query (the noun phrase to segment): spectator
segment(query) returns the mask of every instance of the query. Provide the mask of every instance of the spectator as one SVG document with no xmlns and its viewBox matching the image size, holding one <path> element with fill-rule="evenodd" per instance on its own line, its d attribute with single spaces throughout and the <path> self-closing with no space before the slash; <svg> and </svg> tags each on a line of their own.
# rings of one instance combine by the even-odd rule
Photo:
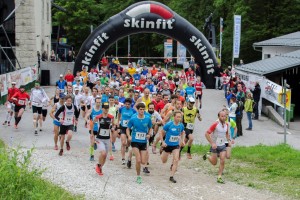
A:
<svg viewBox="0 0 300 200">
<path fill-rule="evenodd" d="M 248 123 L 248 128 L 245 129 L 247 130 L 252 130 L 252 116 L 253 110 L 254 100 L 252 99 L 252 95 L 250 91 L 247 95 L 247 97 L 245 101 L 245 104 L 244 109 L 247 115 Z"/>
<path fill-rule="evenodd" d="M 47 61 L 48 60 L 48 56 L 46 51 L 44 51 L 42 55 L 42 61 Z"/>
<path fill-rule="evenodd" d="M 187 72 L 190 66 L 188 60 L 186 59 L 183 64 L 184 73 L 185 72 Z"/>
<path fill-rule="evenodd" d="M 214 68 L 215 85 L 215 89 L 220 89 L 221 87 L 220 82 L 220 78 L 222 75 L 223 70 L 222 69 L 221 65 L 218 65 L 218 66 Z"/>
<path fill-rule="evenodd" d="M 258 107 L 260 99 L 261 92 L 261 88 L 260 87 L 259 82 L 256 82 L 254 89 L 255 90 L 252 90 L 254 102 L 255 104 L 253 112 L 255 113 L 254 120 L 258 120 L 259 116 L 259 112 Z"/>
<path fill-rule="evenodd" d="M 51 62 L 55 62 L 56 60 L 56 56 L 54 50 L 52 50 L 51 53 L 50 58 Z"/>
</svg>

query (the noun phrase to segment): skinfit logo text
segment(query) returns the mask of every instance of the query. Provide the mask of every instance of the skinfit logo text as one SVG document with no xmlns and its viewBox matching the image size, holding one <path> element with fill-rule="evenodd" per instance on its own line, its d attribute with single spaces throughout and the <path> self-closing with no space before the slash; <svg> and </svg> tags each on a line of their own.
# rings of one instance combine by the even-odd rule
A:
<svg viewBox="0 0 300 200">
<path fill-rule="evenodd" d="M 151 29 L 173 29 L 173 24 L 175 21 L 175 19 L 166 20 L 164 19 L 158 19 L 155 21 L 146 20 L 143 18 L 139 19 L 141 20 L 136 20 L 136 18 L 133 18 L 129 19 L 125 19 L 124 22 L 124 27 L 138 28 Z"/>
</svg>

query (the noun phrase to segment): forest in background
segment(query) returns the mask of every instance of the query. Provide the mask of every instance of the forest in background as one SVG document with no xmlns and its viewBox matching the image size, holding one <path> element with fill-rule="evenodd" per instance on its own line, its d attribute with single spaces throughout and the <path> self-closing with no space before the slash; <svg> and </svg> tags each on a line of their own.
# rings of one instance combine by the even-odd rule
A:
<svg viewBox="0 0 300 200">
<path fill-rule="evenodd" d="M 233 15 L 242 15 L 240 58 L 235 60 L 237 64 L 239 59 L 243 59 L 244 63 L 248 63 L 261 59 L 261 53 L 252 48 L 253 43 L 290 33 L 295 32 L 300 30 L 300 0 L 161 0 L 160 2 L 166 5 L 187 20 L 202 32 L 205 19 L 213 12 L 213 17 L 212 21 L 216 28 L 217 47 L 219 44 L 220 17 L 224 18 L 224 26 L 222 50 L 222 65 L 230 65 L 232 57 L 233 29 Z M 120 12 L 129 6 L 140 1 L 132 0 L 55 0 L 54 2 L 67 10 L 66 13 L 53 8 L 53 26 L 59 25 L 64 28 L 66 33 L 65 37 L 68 38 L 68 43 L 74 46 L 77 53 L 81 45 L 89 35 L 91 30 L 91 25 L 93 25 L 94 29 L 104 22 L 112 16 Z M 150 33 L 148 34 L 138 34 L 130 36 L 131 42 L 131 55 L 135 57 L 142 57 L 155 56 L 162 57 L 164 50 L 163 42 L 168 37 L 161 35 Z M 127 56 L 127 37 L 118 41 L 118 56 Z M 112 45 L 107 51 L 108 55 L 115 54 L 115 45 Z"/>
</svg>

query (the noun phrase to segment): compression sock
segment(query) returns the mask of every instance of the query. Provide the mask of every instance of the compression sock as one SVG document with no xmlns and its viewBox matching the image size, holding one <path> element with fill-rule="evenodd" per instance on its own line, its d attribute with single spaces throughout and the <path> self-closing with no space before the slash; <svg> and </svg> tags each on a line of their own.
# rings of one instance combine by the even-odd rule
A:
<svg viewBox="0 0 300 200">
<path fill-rule="evenodd" d="M 16 125 L 18 125 L 19 121 L 20 123 L 21 117 L 17 117 L 17 120 Z"/>
<path fill-rule="evenodd" d="M 94 147 L 92 146 L 90 146 L 90 155 L 94 155 Z"/>
<path fill-rule="evenodd" d="M 12 117 L 9 113 L 8 119 L 7 117 L 7 122 L 10 123 Z"/>
<path fill-rule="evenodd" d="M 191 146 L 188 146 L 188 148 L 187 153 L 191 153 Z"/>
<path fill-rule="evenodd" d="M 9 122 L 10 112 L 7 112 L 6 115 L 6 121 L 5 119 L 6 123 L 8 120 Z"/>
</svg>

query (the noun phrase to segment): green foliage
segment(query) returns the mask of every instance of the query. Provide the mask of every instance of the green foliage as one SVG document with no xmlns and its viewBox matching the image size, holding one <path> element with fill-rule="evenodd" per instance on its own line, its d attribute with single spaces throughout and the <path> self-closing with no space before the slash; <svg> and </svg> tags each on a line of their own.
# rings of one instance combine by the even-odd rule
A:
<svg viewBox="0 0 300 200">
<path fill-rule="evenodd" d="M 241 44 L 240 58 L 246 63 L 261 59 L 261 52 L 253 51 L 252 43 L 261 41 L 300 30 L 300 20 L 299 16 L 300 4 L 299 0 L 280 0 L 282 1 L 267 0 L 263 1 L 259 0 L 199 0 L 160 0 L 159 2 L 164 3 L 180 15 L 186 19 L 201 31 L 203 31 L 203 26 L 207 17 L 213 12 L 213 22 L 216 27 L 217 41 L 219 41 L 218 31 L 219 29 L 219 19 L 223 16 L 225 24 L 223 36 L 222 62 L 225 66 L 231 64 L 232 55 L 233 29 L 233 14 L 242 15 Z M 71 44 L 75 45 L 77 51 L 90 33 L 90 25 L 96 27 L 109 18 L 123 10 L 134 3 L 139 2 L 138 0 L 121 0 L 117 1 L 105 0 L 57 0 L 54 2 L 67 9 L 67 14 L 60 11 L 54 11 L 54 23 L 62 25 L 67 31 L 67 36 Z M 131 56 L 163 56 L 163 42 L 166 37 L 161 35 L 153 34 L 140 34 L 131 36 Z M 119 56 L 127 56 L 127 37 L 118 41 L 118 48 Z M 108 49 L 107 54 L 115 54 L 115 45 Z"/>
<path fill-rule="evenodd" d="M 34 149 L 28 150 L 24 153 L 20 153 L 20 149 L 12 149 L 8 151 L 2 146 L 0 146 L 0 199 L 34 199 L 38 200 L 43 199 L 78 199 L 81 197 L 71 195 L 70 193 L 59 187 L 41 178 L 42 171 L 35 169 L 29 168 L 31 155 Z M 0 144 L 4 145 L 1 140 Z"/>
<path fill-rule="evenodd" d="M 230 160 L 226 160 L 225 167 L 224 178 L 227 180 L 233 181 L 244 185 L 258 189 L 267 189 L 273 192 L 289 196 L 295 198 L 300 198 L 300 190 L 299 186 L 300 178 L 300 151 L 294 149 L 287 145 L 282 144 L 274 146 L 258 145 L 249 147 L 239 146 L 232 148 L 232 155 Z M 197 161 L 197 166 L 207 173 L 212 174 L 217 174 L 218 166 L 212 167 L 209 162 Z M 194 145 L 192 151 L 201 156 L 210 149 L 208 145 Z"/>
</svg>

